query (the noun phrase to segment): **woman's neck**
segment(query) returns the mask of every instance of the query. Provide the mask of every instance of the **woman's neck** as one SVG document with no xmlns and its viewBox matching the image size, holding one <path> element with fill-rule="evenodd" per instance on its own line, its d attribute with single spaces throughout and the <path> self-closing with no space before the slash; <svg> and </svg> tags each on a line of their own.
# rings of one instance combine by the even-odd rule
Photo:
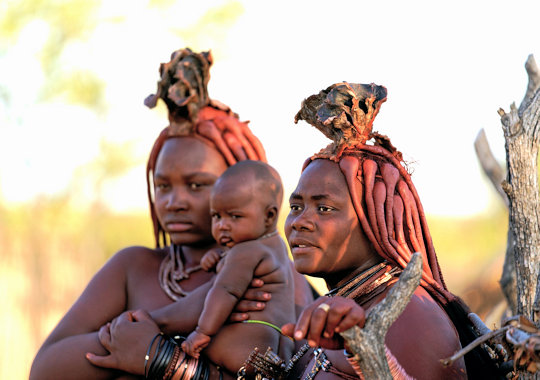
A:
<svg viewBox="0 0 540 380">
<path fill-rule="evenodd" d="M 206 252 L 211 249 L 218 247 L 218 243 L 212 242 L 211 244 L 199 245 L 180 245 L 185 262 L 185 266 L 188 267 L 199 264 L 201 259 Z"/>
<path fill-rule="evenodd" d="M 329 290 L 336 288 L 346 283 L 353 278 L 372 267 L 381 263 L 383 259 L 379 257 L 375 257 L 367 261 L 361 265 L 357 267 L 329 275 L 325 277 L 325 281 Z"/>
</svg>

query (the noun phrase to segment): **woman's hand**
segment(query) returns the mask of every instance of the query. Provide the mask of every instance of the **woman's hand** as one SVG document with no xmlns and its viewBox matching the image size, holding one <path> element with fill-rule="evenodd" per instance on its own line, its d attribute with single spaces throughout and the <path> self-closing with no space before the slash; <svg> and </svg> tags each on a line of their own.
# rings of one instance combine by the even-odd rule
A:
<svg viewBox="0 0 540 380">
<path fill-rule="evenodd" d="M 99 356 L 92 353 L 87 353 L 86 358 L 93 364 L 100 367 L 122 370 L 137 375 L 144 375 L 145 356 L 149 345 L 153 337 L 160 332 L 156 323 L 152 320 L 147 312 L 142 310 L 124 312 L 110 323 L 101 327 L 98 335 L 101 343 L 109 352 L 110 354 L 106 356 Z"/>
<path fill-rule="evenodd" d="M 345 331 L 354 326 L 363 327 L 365 322 L 365 310 L 353 300 L 341 297 L 320 297 L 310 305 L 303 310 L 296 324 L 287 324 L 282 327 L 282 333 L 289 336 L 293 336 L 295 340 L 307 339 L 308 343 L 311 347 L 321 347 L 329 349 L 340 349 L 344 348 L 344 342 L 340 335 L 336 333 Z"/>
<path fill-rule="evenodd" d="M 271 299 L 271 294 L 267 292 L 259 290 L 264 284 L 262 280 L 254 277 L 249 287 L 244 294 L 242 299 L 237 303 L 233 312 L 229 317 L 229 322 L 240 322 L 249 319 L 249 312 L 260 311 L 266 307 L 266 303 Z"/>
</svg>

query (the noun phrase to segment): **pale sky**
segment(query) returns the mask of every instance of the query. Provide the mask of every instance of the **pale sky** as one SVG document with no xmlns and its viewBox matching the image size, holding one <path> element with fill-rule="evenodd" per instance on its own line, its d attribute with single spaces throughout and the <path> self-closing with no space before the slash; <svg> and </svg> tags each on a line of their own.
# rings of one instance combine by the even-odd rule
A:
<svg viewBox="0 0 540 380">
<path fill-rule="evenodd" d="M 291 1 L 262 2 L 241 0 L 244 11 L 228 31 L 216 32 L 211 28 L 197 35 L 197 50 L 213 50 L 214 58 L 209 88 L 211 96 L 229 105 L 247 121 L 265 146 L 270 162 L 281 174 L 287 191 L 294 189 L 303 160 L 329 143 L 316 129 L 303 122 L 295 126 L 293 119 L 303 99 L 336 82 L 374 83 L 388 87 L 388 99 L 374 122 L 374 129 L 389 136 L 414 169 L 413 179 L 428 214 L 460 216 L 483 212 L 495 194 L 479 169 L 473 145 L 476 136 L 483 127 L 496 157 L 504 161 L 504 141 L 497 108 L 508 110 L 512 102 L 521 103 L 528 82 L 524 65 L 530 53 L 540 62 L 540 34 L 537 21 L 540 5 L 537 1 Z M 7 202 L 24 202 L 41 193 L 54 194 L 65 188 L 74 174 L 98 156 L 100 139 L 130 146 L 137 163 L 127 175 L 107 183 L 103 193 L 112 207 L 119 210 L 147 210 L 144 164 L 154 138 L 167 123 L 166 116 L 158 110 L 149 110 L 143 104 L 144 97 L 156 90 L 159 63 L 168 61 L 171 52 L 192 44 L 174 36 L 170 30 L 190 28 L 208 9 L 226 2 L 222 1 L 179 2 L 166 12 L 148 9 L 145 1 L 125 1 L 104 2 L 100 16 L 102 21 L 87 41 L 72 45 L 63 58 L 66 67 L 77 66 L 93 70 L 107 83 L 106 100 L 109 104 L 108 113 L 101 118 L 84 109 L 64 104 L 36 104 L 37 88 L 43 80 L 37 54 L 48 32 L 47 24 L 37 21 L 26 27 L 16 44 L 0 54 L 0 85 L 9 91 L 9 107 L 0 101 L 0 196 Z M 84 204 L 84 188 L 79 199 Z"/>
</svg>

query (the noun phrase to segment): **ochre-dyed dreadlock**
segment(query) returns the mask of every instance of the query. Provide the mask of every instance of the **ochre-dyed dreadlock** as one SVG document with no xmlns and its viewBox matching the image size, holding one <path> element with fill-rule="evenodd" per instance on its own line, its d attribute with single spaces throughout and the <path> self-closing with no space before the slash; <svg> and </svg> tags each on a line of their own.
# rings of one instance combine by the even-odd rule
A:
<svg viewBox="0 0 540 380">
<path fill-rule="evenodd" d="M 400 152 L 392 145 L 387 137 L 372 131 L 373 121 L 386 97 L 386 88 L 372 84 L 355 84 L 343 82 L 335 84 L 303 101 L 301 109 L 295 117 L 295 121 L 305 120 L 317 128 L 334 142 L 307 160 L 304 165 L 304 169 L 314 159 L 327 159 L 337 162 L 346 179 L 353 204 L 364 232 L 379 255 L 388 261 L 404 269 L 414 252 L 421 252 L 423 260 L 423 270 L 421 284 L 435 299 L 442 303 L 455 299 L 454 295 L 448 291 L 443 279 L 427 224 L 422 205 L 410 176 L 406 169 Z M 368 145 L 368 140 L 374 141 Z"/>
<path fill-rule="evenodd" d="M 208 97 L 207 85 L 210 77 L 209 69 L 212 64 L 211 52 L 195 53 L 187 48 L 173 52 L 170 62 L 161 64 L 157 92 L 147 97 L 144 104 L 153 109 L 157 103 L 158 99 L 162 99 L 168 107 L 169 126 L 163 129 L 153 145 L 147 165 L 147 190 L 153 224 L 156 247 L 167 245 L 166 233 L 160 224 L 156 215 L 153 194 L 153 175 L 158 155 L 165 141 L 170 138 L 191 137 L 199 139 L 217 149 L 223 156 L 229 166 L 246 159 L 266 161 L 265 151 L 261 143 L 253 134 L 248 126 L 248 122 L 240 122 L 238 116 L 225 105 Z"/>
</svg>

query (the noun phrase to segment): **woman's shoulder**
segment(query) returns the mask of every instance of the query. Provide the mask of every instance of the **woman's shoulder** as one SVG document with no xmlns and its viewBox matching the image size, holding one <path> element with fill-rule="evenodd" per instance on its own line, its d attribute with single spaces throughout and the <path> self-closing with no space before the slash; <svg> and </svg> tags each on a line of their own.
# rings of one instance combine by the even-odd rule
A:
<svg viewBox="0 0 540 380">
<path fill-rule="evenodd" d="M 128 265 L 128 266 L 140 264 L 149 263 L 155 261 L 161 261 L 165 255 L 165 250 L 161 248 L 151 248 L 143 246 L 128 246 L 117 251 L 109 260 L 108 264 L 113 265 Z"/>
<path fill-rule="evenodd" d="M 390 328 L 385 339 L 388 348 L 410 375 L 421 378 L 429 378 L 429 376 L 437 376 L 432 378 L 459 378 L 464 375 L 464 363 L 459 360 L 453 368 L 443 368 L 439 360 L 450 356 L 461 348 L 457 331 L 451 320 L 439 304 L 422 287 L 418 287 L 406 308 Z"/>
</svg>

